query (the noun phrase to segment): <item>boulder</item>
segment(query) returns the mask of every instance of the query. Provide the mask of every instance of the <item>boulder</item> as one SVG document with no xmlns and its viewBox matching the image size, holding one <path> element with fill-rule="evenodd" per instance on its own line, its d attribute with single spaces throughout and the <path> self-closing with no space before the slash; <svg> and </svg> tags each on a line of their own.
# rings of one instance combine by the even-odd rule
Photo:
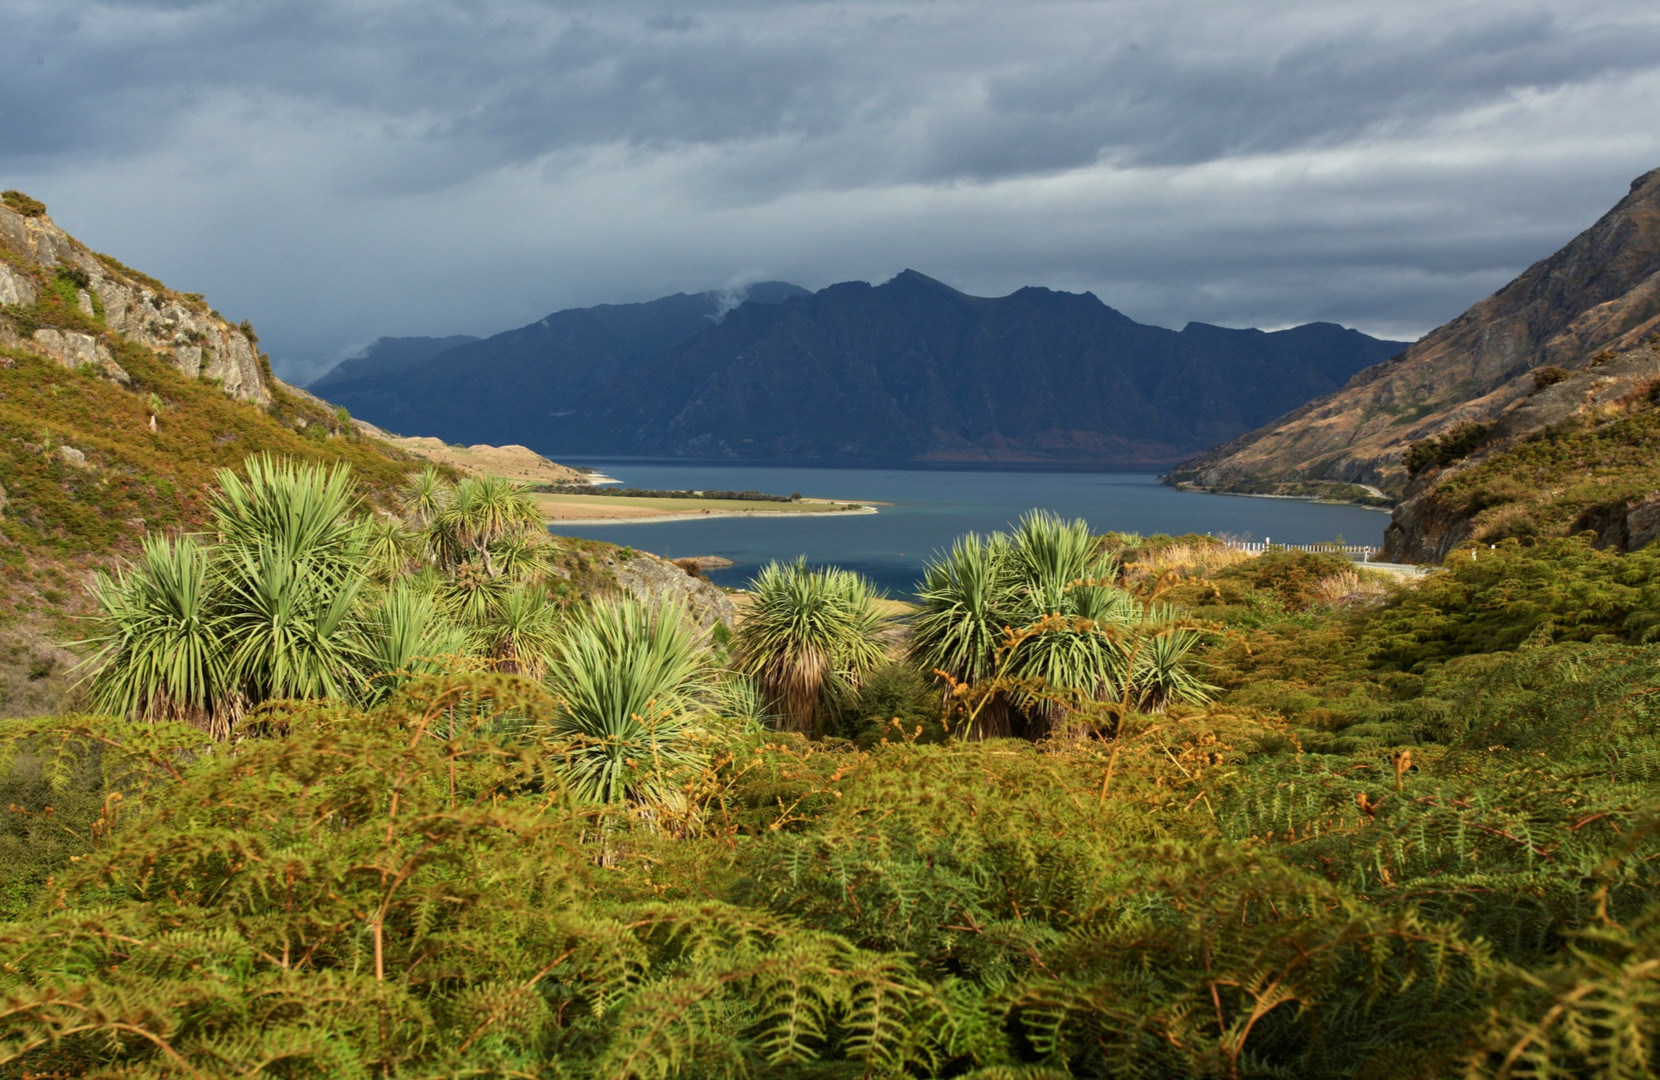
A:
<svg viewBox="0 0 1660 1080">
<path fill-rule="evenodd" d="M 1654 496 L 1640 503 L 1631 509 L 1625 517 L 1626 535 L 1626 550 L 1636 551 L 1660 538 L 1660 496 Z"/>
</svg>

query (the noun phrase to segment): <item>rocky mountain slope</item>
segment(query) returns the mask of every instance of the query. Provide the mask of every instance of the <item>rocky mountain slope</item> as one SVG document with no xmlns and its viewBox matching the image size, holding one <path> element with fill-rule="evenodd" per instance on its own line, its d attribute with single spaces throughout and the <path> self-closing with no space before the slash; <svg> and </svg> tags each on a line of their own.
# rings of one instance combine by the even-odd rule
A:
<svg viewBox="0 0 1660 1080">
<path fill-rule="evenodd" d="M 531 327 L 443 353 L 393 376 L 328 387 L 353 412 L 393 430 L 419 427 L 455 441 L 517 441 L 551 454 L 618 453 L 747 458 L 1117 463 L 1167 463 L 1222 441 L 1342 384 L 1350 375 L 1404 347 L 1325 323 L 1271 333 L 1191 324 L 1179 332 L 1137 323 L 1090 296 L 1030 287 L 998 299 L 967 296 L 913 270 L 882 284 L 847 283 L 769 303 L 748 302 L 678 342 L 641 331 L 622 344 L 619 317 L 601 333 L 589 313 L 562 313 Z M 677 328 L 691 327 L 689 296 L 609 309 L 634 319 L 648 311 Z"/>
<path fill-rule="evenodd" d="M 1276 491 L 1286 486 L 1331 483 L 1365 483 L 1399 496 L 1408 487 L 1403 458 L 1412 443 L 1440 436 L 1464 424 L 1492 422 L 1532 393 L 1535 369 L 1556 366 L 1571 372 L 1585 371 L 1600 353 L 1630 349 L 1660 324 L 1660 169 L 1634 180 L 1627 196 L 1588 230 L 1493 295 L 1419 341 L 1398 358 L 1358 373 L 1346 386 L 1173 470 L 1171 480 L 1215 490 Z"/>
</svg>

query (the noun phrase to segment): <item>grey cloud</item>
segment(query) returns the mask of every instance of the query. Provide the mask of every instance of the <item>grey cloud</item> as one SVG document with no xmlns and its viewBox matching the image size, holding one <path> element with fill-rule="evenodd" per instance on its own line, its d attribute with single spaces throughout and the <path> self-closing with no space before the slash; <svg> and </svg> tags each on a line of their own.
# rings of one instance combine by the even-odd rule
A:
<svg viewBox="0 0 1660 1080">
<path fill-rule="evenodd" d="M 784 136 L 805 142 L 847 134 L 879 147 L 897 123 L 919 127 L 921 145 L 844 168 L 783 178 L 788 183 L 850 184 L 990 178 L 1053 171 L 1107 159 L 1128 165 L 1183 163 L 1334 142 L 1430 119 L 1515 94 L 1652 66 L 1660 50 L 1660 24 L 1629 15 L 1565 17 L 1560 7 L 1434 6 L 1432 25 L 1373 25 L 1388 6 L 1346 3 L 1275 5 L 992 3 L 956 4 L 706 4 L 698 13 L 549 4 L 88 4 L 67 16 L 59 3 L 0 3 L 13 29 L 0 74 L 0 133 L 14 154 L 54 158 L 137 150 L 176 130 L 184 115 L 226 92 L 381 118 L 387 127 L 386 166 L 368 175 L 415 185 L 427 171 L 442 185 L 506 164 L 614 142 L 645 149 L 724 144 Z M 1074 22 L 1077 31 L 1058 40 L 1048 26 Z"/>
<path fill-rule="evenodd" d="M 492 333 L 564 306 L 715 287 L 741 271 L 817 287 L 844 278 L 878 279 L 909 265 L 983 294 L 1035 283 L 1088 290 L 1141 320 L 1279 325 L 1321 317 L 1398 335 L 1428 329 L 1548 253 L 1617 199 L 1631 175 L 1660 163 L 1660 16 L 1649 1 L 1260 0 L 1226 4 L 1187 0 L 764 0 L 444 3 L 437 0 L 319 0 L 315 3 L 0 0 L 0 185 L 30 188 L 87 241 L 254 318 L 282 364 L 319 363 L 378 333 Z"/>
</svg>

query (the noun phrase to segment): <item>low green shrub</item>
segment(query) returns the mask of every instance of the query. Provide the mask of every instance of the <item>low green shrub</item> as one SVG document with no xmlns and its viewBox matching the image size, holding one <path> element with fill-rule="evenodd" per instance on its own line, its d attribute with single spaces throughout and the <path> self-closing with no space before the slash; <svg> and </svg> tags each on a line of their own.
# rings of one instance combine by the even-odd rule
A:
<svg viewBox="0 0 1660 1080">
<path fill-rule="evenodd" d="M 1409 476 L 1416 477 L 1433 468 L 1443 468 L 1460 460 L 1472 453 L 1484 443 L 1491 428 L 1491 424 L 1468 422 L 1456 426 L 1440 435 L 1413 443 L 1404 454 L 1403 463 Z"/>
<path fill-rule="evenodd" d="M 46 215 L 46 205 L 42 202 L 29 196 L 18 190 L 13 189 L 0 192 L 0 201 L 9 208 L 25 217 L 41 217 Z"/>
</svg>

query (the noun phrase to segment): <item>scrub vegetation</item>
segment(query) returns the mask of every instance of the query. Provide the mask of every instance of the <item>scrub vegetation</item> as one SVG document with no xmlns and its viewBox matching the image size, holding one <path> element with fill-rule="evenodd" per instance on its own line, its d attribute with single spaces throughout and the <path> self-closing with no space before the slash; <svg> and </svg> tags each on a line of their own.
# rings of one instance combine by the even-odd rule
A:
<svg viewBox="0 0 1660 1080">
<path fill-rule="evenodd" d="M 737 632 L 702 632 L 676 608 L 615 600 L 561 573 L 521 488 L 414 472 L 377 511 L 346 469 L 259 456 L 216 476 L 203 533 L 147 539 L 134 564 L 101 580 L 90 684 L 98 712 L 5 723 L 0 873 L 0 1072 L 30 1076 L 1060 1077 L 1651 1076 L 1660 990 L 1660 924 L 1655 554 L 1600 552 L 1582 538 L 1464 549 L 1416 586 L 1383 584 L 1336 555 L 1279 551 L 1248 559 L 1201 537 L 1092 536 L 1082 524 L 1033 513 L 1006 534 L 963 537 L 932 564 L 906 622 L 854 573 L 796 563 L 766 567 Z"/>
</svg>

